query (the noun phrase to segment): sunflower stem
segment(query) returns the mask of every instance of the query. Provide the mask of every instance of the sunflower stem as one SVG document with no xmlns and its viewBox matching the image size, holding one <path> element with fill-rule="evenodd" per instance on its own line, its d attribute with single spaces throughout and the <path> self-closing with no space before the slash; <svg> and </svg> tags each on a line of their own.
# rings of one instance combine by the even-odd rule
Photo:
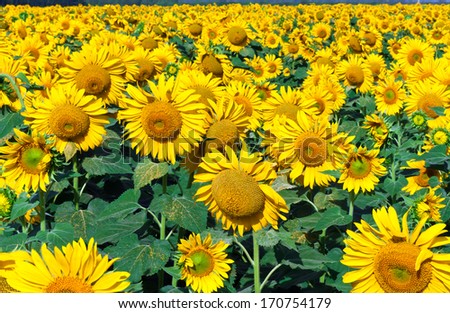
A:
<svg viewBox="0 0 450 313">
<path fill-rule="evenodd" d="M 79 187 L 79 175 L 78 177 L 79 170 L 78 157 L 76 153 L 73 158 L 73 171 L 75 175 L 73 178 L 74 199 L 75 210 L 78 211 L 79 209 L 79 202 L 80 198 Z"/>
<path fill-rule="evenodd" d="M 161 214 L 160 227 L 160 240 L 165 240 L 166 238 L 166 218 L 164 214 Z M 158 290 L 159 290 L 163 287 L 164 283 L 164 272 L 165 271 L 161 270 L 158 273 Z M 168 175 L 166 173 L 162 178 L 162 190 L 163 194 L 166 194 L 167 192 Z"/>
<path fill-rule="evenodd" d="M 6 78 L 10 83 L 16 94 L 21 105 L 21 109 L 20 112 L 24 111 L 25 109 L 25 105 L 24 100 L 20 92 L 20 90 L 18 86 L 15 81 L 15 78 L 12 76 L 8 74 L 4 73 L 0 73 L 0 78 Z"/>
<path fill-rule="evenodd" d="M 234 240 L 237 245 L 241 248 L 244 254 L 245 254 L 251 265 L 252 266 L 254 266 L 254 262 L 247 249 L 234 237 Z"/>
<path fill-rule="evenodd" d="M 353 191 L 352 190 L 349 194 L 349 214 L 352 218 L 353 221 L 354 211 L 354 207 L 355 195 Z"/>
<path fill-rule="evenodd" d="M 41 231 L 45 231 L 46 229 L 46 206 L 45 192 L 41 189 L 39 189 L 39 204 L 40 210 L 38 210 L 39 215 L 40 219 L 40 227 Z"/>
<path fill-rule="evenodd" d="M 253 258 L 254 278 L 254 292 L 257 293 L 261 293 L 260 271 L 260 264 L 259 245 L 254 232 L 253 234 Z"/>
<path fill-rule="evenodd" d="M 263 289 L 265 285 L 268 281 L 271 276 L 278 268 L 282 266 L 282 264 L 277 264 L 267 275 L 264 280 L 261 284 L 260 290 L 261 289 L 262 290 Z"/>
</svg>

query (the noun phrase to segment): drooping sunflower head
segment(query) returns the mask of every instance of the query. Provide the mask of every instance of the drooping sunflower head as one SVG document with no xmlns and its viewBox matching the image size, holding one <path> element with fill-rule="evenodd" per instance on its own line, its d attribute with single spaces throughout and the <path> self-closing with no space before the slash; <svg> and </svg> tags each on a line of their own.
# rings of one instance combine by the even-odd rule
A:
<svg viewBox="0 0 450 313">
<path fill-rule="evenodd" d="M 444 201 L 446 199 L 435 192 L 440 188 L 438 186 L 433 188 L 428 188 L 428 192 L 422 197 L 416 201 L 412 208 L 414 213 L 418 220 L 425 218 L 429 221 L 442 222 L 440 210 L 445 207 Z"/>
<path fill-rule="evenodd" d="M 228 278 L 228 273 L 231 269 L 230 265 L 234 260 L 228 259 L 225 251 L 228 246 L 225 242 L 219 241 L 213 244 L 210 233 L 203 240 L 199 234 L 191 234 L 188 240 L 182 239 L 178 246 L 178 250 L 181 254 L 178 259 L 177 263 L 181 269 L 181 279 L 186 280 L 186 285 L 190 287 L 196 292 L 212 293 L 224 286 L 223 281 Z"/>
<path fill-rule="evenodd" d="M 343 282 L 352 284 L 352 292 L 412 293 L 427 292 L 449 292 L 450 275 L 448 262 L 450 258 L 450 254 L 439 254 L 432 251 L 433 248 L 450 244 L 450 238 L 439 236 L 445 232 L 445 224 L 441 223 L 436 224 L 421 232 L 427 220 L 427 217 L 422 218 L 410 233 L 408 225 L 408 213 L 404 214 L 400 225 L 396 210 L 392 206 L 387 209 L 384 207 L 372 212 L 376 227 L 372 226 L 362 219 L 360 223 L 354 223 L 359 232 L 347 231 L 349 238 L 344 241 L 346 245 L 341 263 L 356 270 L 344 274 Z"/>
</svg>

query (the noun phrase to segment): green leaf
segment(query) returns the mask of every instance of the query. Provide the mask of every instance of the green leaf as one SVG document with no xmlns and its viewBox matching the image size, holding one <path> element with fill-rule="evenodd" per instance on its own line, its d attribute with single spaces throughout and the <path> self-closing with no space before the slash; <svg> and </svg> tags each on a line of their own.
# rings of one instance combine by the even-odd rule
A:
<svg viewBox="0 0 450 313">
<path fill-rule="evenodd" d="M 51 247 L 61 247 L 68 244 L 74 240 L 78 240 L 80 238 L 74 238 L 74 229 L 71 223 L 56 223 L 53 229 L 49 231 L 39 231 L 36 236 L 40 241 L 47 243 Z"/>
<path fill-rule="evenodd" d="M 106 219 L 115 218 L 122 218 L 128 214 L 129 214 L 136 210 L 139 206 L 138 202 L 140 195 L 140 191 L 138 190 L 129 189 L 123 193 L 120 197 L 112 202 L 108 205 L 102 210 L 97 213 L 98 220 Z"/>
<path fill-rule="evenodd" d="M 199 233 L 206 229 L 207 215 L 207 209 L 203 204 L 195 202 L 191 199 L 184 196 L 176 196 L 172 197 L 168 195 L 163 195 L 161 200 L 160 205 L 162 205 L 162 212 L 168 220 L 176 223 L 182 227 L 192 232 Z"/>
<path fill-rule="evenodd" d="M 150 242 L 146 244 L 140 242 L 135 234 L 133 234 L 122 238 L 115 247 L 108 249 L 108 253 L 113 257 L 119 257 L 120 259 L 115 264 L 115 269 L 118 270 L 128 271 L 131 275 L 129 281 L 136 282 L 140 281 L 143 275 L 152 275 L 156 273 L 161 269 L 164 268 L 170 257 L 171 249 L 169 242 L 150 238 Z"/>
<path fill-rule="evenodd" d="M 322 254 L 315 249 L 311 248 L 312 247 L 305 245 L 299 246 L 300 263 L 298 268 L 304 269 L 308 269 L 316 271 L 323 270 L 325 265 L 333 261 L 326 256 Z"/>
<path fill-rule="evenodd" d="M 13 134 L 13 128 L 18 127 L 23 124 L 24 118 L 20 113 L 11 113 L 5 112 L 0 114 L 0 143 L 3 144 L 2 141 L 9 139 Z"/>
<path fill-rule="evenodd" d="M 297 190 L 293 190 L 291 189 L 289 190 L 285 189 L 278 192 L 278 193 L 285 201 L 288 206 L 292 204 L 295 204 L 301 202 L 304 196 L 304 195 L 299 196 L 297 192 Z"/>
<path fill-rule="evenodd" d="M 397 195 L 401 191 L 403 187 L 407 185 L 407 181 L 405 177 L 404 176 L 400 176 L 397 180 L 393 181 L 390 177 L 385 178 L 383 186 L 383 188 L 388 194 L 392 196 Z"/>
<path fill-rule="evenodd" d="M 110 158 L 102 157 L 97 157 L 95 156 L 91 158 L 85 158 L 82 163 L 82 167 L 86 170 L 87 173 L 93 176 L 100 176 L 108 174 L 132 174 L 131 166 L 127 162 L 126 164 L 122 157 L 120 160 L 111 160 Z"/>
<path fill-rule="evenodd" d="M 7 237 L 4 235 L 0 236 L 0 252 L 6 252 L 13 251 L 17 249 L 23 248 L 27 239 L 27 234 L 23 233 L 20 233 L 15 235 Z"/>
<path fill-rule="evenodd" d="M 279 175 L 273 182 L 271 186 L 274 191 L 278 192 L 282 190 L 291 189 L 297 188 L 297 186 L 290 183 L 287 175 Z"/>
<path fill-rule="evenodd" d="M 10 220 L 12 221 L 24 215 L 27 211 L 36 207 L 39 203 L 38 201 L 32 202 L 25 196 L 21 195 L 14 203 L 12 207 L 11 212 Z"/>
<path fill-rule="evenodd" d="M 447 150 L 447 146 L 445 145 L 438 145 L 434 147 L 429 151 L 419 156 L 417 156 L 417 160 L 425 160 L 426 162 L 426 167 L 428 167 L 432 165 L 441 164 L 450 159 L 450 157 L 446 154 Z"/>
<path fill-rule="evenodd" d="M 84 238 L 87 242 L 91 237 L 95 237 L 96 225 L 95 215 L 93 212 L 86 210 L 78 210 L 71 215 L 70 221 L 74 228 L 74 234 L 75 238 Z"/>
<path fill-rule="evenodd" d="M 106 218 L 97 221 L 97 225 L 95 234 L 94 238 L 98 241 L 99 244 L 103 244 L 109 242 L 116 242 L 123 237 L 132 233 L 136 231 L 142 227 L 146 221 L 146 211 L 140 211 L 139 213 L 126 215 L 125 217 L 119 218 L 118 217 Z"/>
<path fill-rule="evenodd" d="M 133 176 L 135 188 L 138 189 L 150 184 L 155 179 L 157 179 L 167 174 L 170 166 L 166 163 L 154 163 L 149 159 L 145 159 L 143 163 L 140 163 L 136 166 L 135 171 Z"/>
<path fill-rule="evenodd" d="M 255 56 L 255 52 L 252 48 L 248 47 L 245 47 L 239 51 L 239 55 L 245 58 L 253 58 Z"/>
<path fill-rule="evenodd" d="M 313 228 L 316 230 L 323 230 L 333 225 L 340 226 L 346 225 L 352 222 L 352 216 L 348 215 L 348 213 L 342 210 L 338 207 L 334 207 L 332 208 L 326 209 L 326 210 L 320 213 L 320 218 L 317 222 L 316 226 Z"/>
<path fill-rule="evenodd" d="M 259 245 L 263 247 L 270 248 L 276 245 L 280 240 L 280 239 L 277 232 L 273 229 L 269 229 L 268 232 L 265 228 L 261 230 L 254 233 L 254 235 Z"/>
</svg>

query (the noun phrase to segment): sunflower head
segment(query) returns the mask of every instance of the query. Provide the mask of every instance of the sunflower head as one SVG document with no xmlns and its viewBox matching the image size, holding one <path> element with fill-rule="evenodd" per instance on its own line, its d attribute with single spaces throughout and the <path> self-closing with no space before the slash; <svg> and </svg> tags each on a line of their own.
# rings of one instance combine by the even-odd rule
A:
<svg viewBox="0 0 450 313">
<path fill-rule="evenodd" d="M 14 195 L 12 193 L 9 189 L 1 189 L 0 192 L 0 221 L 8 221 L 11 213 L 11 209 L 13 204 L 14 199 Z"/>
<path fill-rule="evenodd" d="M 410 116 L 410 120 L 411 120 L 413 126 L 416 128 L 423 130 L 427 128 L 427 120 L 429 119 L 428 115 L 424 112 L 420 110 L 417 111 L 416 111 Z"/>
<path fill-rule="evenodd" d="M 433 145 L 450 145 L 450 131 L 445 128 L 441 127 L 438 127 L 433 129 L 429 135 L 431 141 Z"/>
</svg>

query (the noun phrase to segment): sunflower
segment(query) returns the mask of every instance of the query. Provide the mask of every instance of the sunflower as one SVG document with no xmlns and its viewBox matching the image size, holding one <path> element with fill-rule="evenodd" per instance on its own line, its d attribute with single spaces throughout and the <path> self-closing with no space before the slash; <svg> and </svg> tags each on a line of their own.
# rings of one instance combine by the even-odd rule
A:
<svg viewBox="0 0 450 313">
<path fill-rule="evenodd" d="M 349 86 L 355 88 L 357 92 L 365 93 L 371 90 L 373 83 L 373 78 L 372 73 L 369 66 L 364 62 L 362 58 L 354 55 L 349 55 L 347 60 L 343 60 L 338 64 L 336 69 L 336 73 L 341 81 L 343 81 L 345 86 Z"/>
<path fill-rule="evenodd" d="M 33 102 L 33 107 L 28 107 L 23 114 L 25 117 L 25 124 L 40 133 L 52 136 L 55 141 L 55 147 L 62 154 L 68 144 L 74 144 L 77 149 L 83 151 L 87 151 L 100 145 L 103 141 L 103 137 L 106 133 L 105 125 L 109 123 L 106 110 L 102 105 L 101 99 L 96 99 L 95 96 L 85 94 L 85 89 L 79 89 L 75 86 L 60 85 L 48 91 L 48 98 L 36 99 Z"/>
<path fill-rule="evenodd" d="M 124 77 L 126 68 L 121 59 L 116 57 L 114 58 L 111 57 L 107 47 L 97 48 L 91 45 L 84 45 L 80 52 L 76 52 L 71 55 L 71 59 L 64 62 L 64 66 L 59 69 L 59 73 L 61 76 L 59 83 L 64 84 L 69 83 L 76 86 L 77 89 L 85 89 L 85 94 L 94 96 L 102 99 L 105 104 L 118 104 L 124 90 L 125 81 Z"/>
<path fill-rule="evenodd" d="M 30 188 L 35 192 L 39 189 L 46 192 L 46 187 L 49 183 L 49 172 L 53 155 L 51 151 L 52 145 L 47 142 L 43 135 L 33 132 L 31 136 L 24 133 L 17 129 L 14 129 L 16 143 L 7 141 L 7 146 L 0 147 L 0 159 L 4 160 L 2 167 L 3 173 L 2 175 L 5 179 L 7 184 L 19 195 L 22 191 L 28 192 Z"/>
<path fill-rule="evenodd" d="M 243 107 L 249 119 L 251 125 L 249 129 L 254 130 L 260 126 L 263 120 L 262 111 L 263 109 L 262 102 L 259 96 L 258 90 L 252 85 L 237 81 L 231 81 L 225 88 L 224 97 Z"/>
<path fill-rule="evenodd" d="M 25 260 L 27 261 L 31 261 L 30 255 L 25 251 L 17 250 L 19 251 L 7 252 L 0 252 L 0 293 L 15 293 L 19 291 L 10 286 L 5 277 L 10 272 L 14 271 L 16 264 Z"/>
<path fill-rule="evenodd" d="M 419 63 L 425 58 L 434 58 L 434 51 L 430 44 L 419 39 L 414 39 L 410 38 L 405 40 L 398 51 L 398 53 L 392 56 L 397 60 L 401 67 L 408 69 L 414 66 L 418 61 Z"/>
<path fill-rule="evenodd" d="M 224 94 L 223 87 L 221 86 L 222 82 L 221 78 L 213 77 L 213 73 L 205 74 L 202 71 L 196 70 L 180 72 L 177 78 L 179 91 L 194 90 L 196 95 L 200 95 L 199 102 L 209 107 L 209 100 L 212 100 L 214 102 L 218 101 Z"/>
<path fill-rule="evenodd" d="M 203 241 L 199 234 L 191 234 L 188 240 L 182 239 L 178 245 L 178 250 L 181 254 L 177 263 L 181 268 L 181 279 L 186 281 L 186 285 L 191 287 L 196 292 L 210 293 L 215 291 L 224 286 L 223 281 L 228 278 L 228 273 L 231 269 L 230 264 L 235 261 L 227 258 L 226 248 L 230 246 L 223 241 L 219 241 L 213 244 L 209 233 Z"/>
<path fill-rule="evenodd" d="M 445 116 L 439 116 L 438 113 L 433 110 L 433 108 L 440 108 L 438 107 L 448 108 L 450 101 L 450 90 L 446 90 L 446 86 L 435 83 L 432 79 L 425 79 L 427 80 L 415 82 L 410 88 L 410 94 L 406 101 L 405 110 L 409 117 L 416 111 L 420 110 L 427 114 L 430 119 L 428 121 L 428 126 L 431 127 L 439 126 L 445 118 Z"/>
<path fill-rule="evenodd" d="M 265 65 L 267 69 L 268 74 L 268 78 L 275 78 L 279 76 L 283 68 L 282 60 L 281 58 L 277 58 L 276 55 L 272 54 L 266 54 L 264 58 L 264 59 L 266 63 Z"/>
<path fill-rule="evenodd" d="M 365 61 L 371 70 L 374 81 L 378 81 L 380 78 L 384 77 L 386 70 L 386 64 L 384 59 L 382 55 L 372 53 L 367 56 Z"/>
<path fill-rule="evenodd" d="M 327 40 L 331 35 L 332 31 L 332 27 L 327 23 L 326 23 L 321 22 L 313 24 L 313 25 L 311 29 L 311 34 L 315 39 L 317 41 L 321 43 Z"/>
<path fill-rule="evenodd" d="M 394 115 L 400 112 L 403 106 L 403 103 L 406 98 L 406 92 L 401 81 L 396 81 L 392 75 L 388 75 L 385 79 L 379 81 L 378 85 L 375 89 L 375 98 L 377 110 L 387 115 Z"/>
<path fill-rule="evenodd" d="M 296 120 L 285 119 L 284 123 L 281 119 L 276 119 L 270 133 L 275 136 L 278 141 L 271 146 L 278 158 L 278 163 L 286 166 L 291 167 L 290 178 L 294 180 L 299 180 L 304 186 L 312 189 L 315 185 L 320 186 L 326 186 L 333 182 L 337 179 L 331 175 L 323 172 L 328 171 L 337 170 L 342 158 L 346 153 L 347 146 L 339 147 L 338 142 L 345 141 L 345 137 L 352 139 L 354 137 L 341 133 L 337 132 L 338 124 L 330 124 L 326 118 L 321 118 L 313 120 L 303 112 L 298 112 Z"/>
<path fill-rule="evenodd" d="M 133 58 L 135 59 L 138 65 L 138 72 L 134 74 L 132 79 L 140 84 L 144 84 L 148 80 L 153 79 L 157 73 L 161 73 L 162 71 L 161 64 L 159 60 L 155 57 L 153 53 L 138 45 L 132 53 Z"/>
<path fill-rule="evenodd" d="M 0 109 L 4 106 L 8 106 L 15 111 L 19 111 L 21 108 L 21 104 L 18 97 L 16 93 L 12 87 L 9 81 L 4 78 L 0 78 Z M 26 65 L 23 59 L 15 60 L 8 55 L 0 57 L 0 73 L 10 75 L 14 79 L 16 84 L 19 85 L 19 80 L 15 77 L 20 73 L 26 74 Z M 24 94 L 26 90 L 24 87 L 18 87 L 22 94 Z"/>
<path fill-rule="evenodd" d="M 271 32 L 267 32 L 267 33 L 264 38 L 264 42 L 263 45 L 268 48 L 273 49 L 277 49 L 282 42 L 282 38 L 278 35 L 272 31 Z"/>
<path fill-rule="evenodd" d="M 120 292 L 126 289 L 130 284 L 126 279 L 131 275 L 127 272 L 121 272 L 107 271 L 118 259 L 108 260 L 108 256 L 102 256 L 97 249 L 97 245 L 92 237 L 86 245 L 83 239 L 68 244 L 60 249 L 56 247 L 53 253 L 47 248 L 46 244 L 42 245 L 40 254 L 34 249 L 31 251 L 29 259 L 16 262 L 14 269 L 5 274 L 8 284 L 13 288 L 20 292 L 29 293 L 105 293 Z"/>
<path fill-rule="evenodd" d="M 407 161 L 407 166 L 402 169 L 417 170 L 420 172 L 417 175 L 406 177 L 408 184 L 401 189 L 406 192 L 407 192 L 411 195 L 424 188 L 428 188 L 430 187 L 429 183 L 429 179 L 436 176 L 439 181 L 443 181 L 442 180 L 439 170 L 431 168 L 427 168 L 425 160 L 413 161 L 415 160 Z"/>
<path fill-rule="evenodd" d="M 435 71 L 440 68 L 444 68 L 448 65 L 448 61 L 443 59 L 436 59 L 432 57 L 430 58 L 423 58 L 421 62 L 418 62 L 412 67 L 408 70 L 408 83 L 411 82 L 411 83 L 424 80 L 428 78 L 435 80 L 437 79 L 434 75 Z"/>
<path fill-rule="evenodd" d="M 288 208 L 283 198 L 269 186 L 277 176 L 270 163 L 262 160 L 261 154 L 257 153 L 250 154 L 245 146 L 241 149 L 239 159 L 231 147 L 225 146 L 226 154 L 216 151 L 206 154 L 199 167 L 201 171 L 194 176 L 194 181 L 208 184 L 199 188 L 196 194 L 197 201 L 203 202 L 209 207 L 208 209 L 216 219 L 222 221 L 222 227 L 226 230 L 231 228 L 242 236 L 245 231 L 253 230 L 257 231 L 270 224 L 274 229 L 278 229 L 278 219 L 286 219 L 283 214 L 288 213 Z"/>
<path fill-rule="evenodd" d="M 375 143 L 374 147 L 376 148 L 380 148 L 384 143 L 388 136 L 389 132 L 389 130 L 383 118 L 382 118 L 378 115 L 374 113 L 374 114 L 365 117 L 364 125 L 362 128 L 368 129 L 369 132 L 373 139 L 374 139 Z"/>
<path fill-rule="evenodd" d="M 371 226 L 364 220 L 355 224 L 359 232 L 347 230 L 349 238 L 344 240 L 346 246 L 341 263 L 356 270 L 346 273 L 343 277 L 343 282 L 352 284 L 352 292 L 410 293 L 429 292 L 450 292 L 450 254 L 436 253 L 431 249 L 450 244 L 450 237 L 442 237 L 446 225 L 442 223 L 435 224 L 422 232 L 422 228 L 427 221 L 427 217 L 422 218 L 415 228 L 410 232 L 407 219 L 407 213 L 403 215 L 402 224 L 400 226 L 397 213 L 393 207 L 384 208 L 373 210 L 372 214 L 378 229 Z"/>
<path fill-rule="evenodd" d="M 350 191 L 354 191 L 354 193 L 370 191 L 374 190 L 376 184 L 378 184 L 380 176 L 384 176 L 387 172 L 386 168 L 381 164 L 384 162 L 385 158 L 376 158 L 380 150 L 372 150 L 368 151 L 366 147 L 360 147 L 355 151 L 350 152 L 341 172 L 341 176 L 338 182 L 343 184 L 343 189 Z"/>
<path fill-rule="evenodd" d="M 212 73 L 214 77 L 222 78 L 222 81 L 226 82 L 233 68 L 231 62 L 226 55 L 218 52 L 206 47 L 201 44 L 196 44 L 197 50 L 197 56 L 195 62 L 201 70 L 206 74 Z"/>
<path fill-rule="evenodd" d="M 48 59 L 49 52 L 52 48 L 52 47 L 43 43 L 38 35 L 36 34 L 32 36 L 27 36 L 24 40 L 19 42 L 15 47 L 17 50 L 17 54 L 21 56 L 25 60 L 28 70 L 30 74 L 34 74 L 38 68 L 43 68 Z"/>
<path fill-rule="evenodd" d="M 150 155 L 160 161 L 168 161 L 174 164 L 176 160 L 176 155 L 181 155 L 190 151 L 193 146 L 197 146 L 202 136 L 205 132 L 204 123 L 206 106 L 199 102 L 200 95 L 195 94 L 195 90 L 189 89 L 181 92 L 175 88 L 175 77 L 171 77 L 167 80 L 161 75 L 157 83 L 149 82 L 151 94 L 143 90 L 130 85 L 126 89 L 131 98 L 124 98 L 122 106 L 127 108 L 118 112 L 118 120 L 124 123 L 126 136 L 131 140 L 131 147 L 142 155 Z"/>
<path fill-rule="evenodd" d="M 251 40 L 255 38 L 255 36 L 248 23 L 244 20 L 240 20 L 236 19 L 229 22 L 222 28 L 222 34 L 221 32 L 222 40 L 222 44 L 226 46 L 230 51 L 234 52 L 238 52 L 240 51 L 249 44 Z"/>
<path fill-rule="evenodd" d="M 372 26 L 367 29 L 361 30 L 360 33 L 361 42 L 362 48 L 366 53 L 375 52 L 381 53 L 383 46 L 383 37 L 382 35 L 376 28 Z"/>
<path fill-rule="evenodd" d="M 302 44 L 300 40 L 295 38 L 291 38 L 293 39 L 290 39 L 286 42 L 282 42 L 281 52 L 283 56 L 291 57 L 293 59 L 297 59 L 301 54 L 301 50 Z"/>
<path fill-rule="evenodd" d="M 302 94 L 302 101 L 304 106 L 316 108 L 317 110 L 314 116 L 317 117 L 328 117 L 332 112 L 334 105 L 332 98 L 332 94 L 325 88 L 323 84 L 317 86 L 310 86 L 303 89 Z"/>
<path fill-rule="evenodd" d="M 428 192 L 413 206 L 413 210 L 418 219 L 427 218 L 428 221 L 442 222 L 441 217 L 440 210 L 447 206 L 443 203 L 446 199 L 436 194 L 435 192 L 439 187 L 434 188 L 428 188 Z"/>
<path fill-rule="evenodd" d="M 8 222 L 11 214 L 11 211 L 13 204 L 15 196 L 13 192 L 8 188 L 4 188 L 3 186 L 0 186 L 0 222 L 4 221 Z"/>
</svg>

